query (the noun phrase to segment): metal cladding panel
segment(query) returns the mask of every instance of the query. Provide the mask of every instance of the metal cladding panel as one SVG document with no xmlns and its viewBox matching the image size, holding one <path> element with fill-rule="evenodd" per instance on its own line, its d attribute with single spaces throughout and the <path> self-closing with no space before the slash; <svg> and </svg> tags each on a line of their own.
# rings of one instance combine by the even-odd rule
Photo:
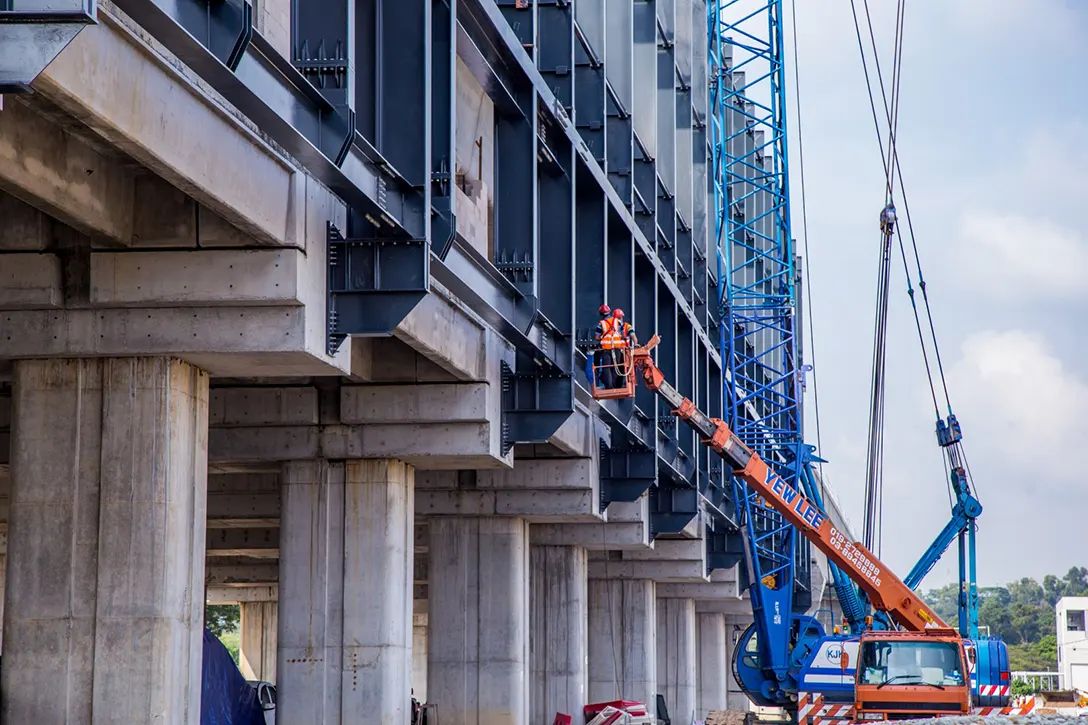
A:
<svg viewBox="0 0 1088 725">
<path fill-rule="evenodd" d="M 698 0 L 582 0 L 578 2 L 501 0 L 293 0 L 292 15 L 297 20 L 290 58 L 282 58 L 249 22 L 219 22 L 203 0 L 180 0 L 167 4 L 119 0 L 117 4 L 335 193 L 351 209 L 349 228 L 329 237 L 352 268 L 332 275 L 340 313 L 338 335 L 380 334 L 400 322 L 389 300 L 400 299 L 405 315 L 413 295 L 426 295 L 432 278 L 449 289 L 516 346 L 517 367 L 507 372 L 510 427 L 539 437 L 573 405 L 575 345 L 590 336 L 600 302 L 624 307 L 644 339 L 658 330 L 660 313 L 667 319 L 675 373 L 705 366 L 708 389 L 722 376 L 706 280 L 711 279 L 705 141 L 700 134 L 707 106 L 705 71 L 697 66 L 706 45 L 705 5 Z M 455 214 L 456 58 L 460 58 L 495 106 L 495 175 L 491 250 L 480 251 L 467 242 Z M 661 412 L 654 396 L 641 394 L 637 401 L 608 405 L 608 414 L 636 440 L 656 451 L 656 422 Z M 695 372 L 679 383 L 687 395 L 696 394 Z M 667 470 L 676 470 L 677 460 L 660 460 Z"/>
</svg>

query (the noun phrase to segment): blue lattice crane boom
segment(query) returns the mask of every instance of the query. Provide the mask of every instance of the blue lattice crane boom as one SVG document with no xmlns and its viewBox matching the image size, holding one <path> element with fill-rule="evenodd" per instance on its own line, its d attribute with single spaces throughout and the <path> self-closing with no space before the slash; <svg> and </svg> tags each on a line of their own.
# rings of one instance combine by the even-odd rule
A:
<svg viewBox="0 0 1088 725">
<path fill-rule="evenodd" d="M 822 504 L 813 469 L 813 448 L 804 443 L 799 325 L 796 295 L 796 254 L 791 233 L 782 0 L 708 0 L 708 20 L 710 100 L 709 134 L 711 146 L 718 260 L 720 343 L 726 378 L 727 423 L 785 482 Z M 759 668 L 740 667 L 737 676 L 753 701 L 766 706 L 787 706 L 796 687 L 796 673 L 811 644 L 823 634 L 823 628 L 802 613 L 808 607 L 808 544 L 780 514 L 762 504 L 759 495 L 735 478 L 736 497 L 743 521 L 748 578 L 754 623 L 737 647 L 757 649 Z M 838 568 L 831 567 L 832 580 L 847 618 L 858 628 L 865 611 L 855 587 Z"/>
</svg>

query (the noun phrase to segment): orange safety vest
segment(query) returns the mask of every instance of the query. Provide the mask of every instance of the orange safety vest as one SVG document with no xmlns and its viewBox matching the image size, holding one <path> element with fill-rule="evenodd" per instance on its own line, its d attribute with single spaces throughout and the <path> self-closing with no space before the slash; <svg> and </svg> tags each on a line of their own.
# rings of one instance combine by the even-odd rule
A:
<svg viewBox="0 0 1088 725">
<path fill-rule="evenodd" d="M 622 322 L 622 326 L 614 324 L 614 318 L 607 318 L 600 321 L 601 337 L 601 345 L 602 349 L 609 349 L 622 348 L 626 346 L 626 338 L 633 326 Z"/>
</svg>

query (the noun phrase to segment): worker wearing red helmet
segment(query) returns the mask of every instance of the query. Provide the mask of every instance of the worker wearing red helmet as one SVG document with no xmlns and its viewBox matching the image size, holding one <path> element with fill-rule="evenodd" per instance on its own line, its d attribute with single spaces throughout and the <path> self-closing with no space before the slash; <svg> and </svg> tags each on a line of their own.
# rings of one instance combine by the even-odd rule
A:
<svg viewBox="0 0 1088 725">
<path fill-rule="evenodd" d="M 624 311 L 618 308 L 612 311 L 614 334 L 618 334 L 623 343 L 619 347 L 634 347 L 638 345 L 637 335 L 632 325 L 624 321 Z"/>
<path fill-rule="evenodd" d="M 624 314 L 621 309 L 611 310 L 607 304 L 602 304 L 599 310 L 601 318 L 595 337 L 600 342 L 601 350 L 599 373 L 599 384 L 606 388 L 616 388 L 626 383 L 623 365 L 624 357 L 621 351 L 633 343 L 637 345 L 637 337 L 633 337 L 633 327 L 623 321 Z"/>
<path fill-rule="evenodd" d="M 615 365 L 613 349 L 614 345 L 612 311 L 607 303 L 600 305 L 599 311 L 600 319 L 594 338 L 599 342 L 601 349 L 599 355 L 597 373 L 597 385 L 607 388 L 614 388 L 616 384 Z"/>
</svg>

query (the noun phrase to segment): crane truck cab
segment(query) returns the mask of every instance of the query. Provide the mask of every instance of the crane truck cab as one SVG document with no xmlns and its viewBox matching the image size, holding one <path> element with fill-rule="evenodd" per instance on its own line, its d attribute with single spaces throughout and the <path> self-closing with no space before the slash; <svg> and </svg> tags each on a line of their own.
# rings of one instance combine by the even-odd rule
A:
<svg viewBox="0 0 1088 725">
<path fill-rule="evenodd" d="M 861 635 L 857 654 L 855 688 L 855 722 L 895 720 L 970 714 L 973 705 L 970 684 L 971 663 L 963 640 L 954 629 L 930 628 L 922 631 L 869 631 Z"/>
</svg>

